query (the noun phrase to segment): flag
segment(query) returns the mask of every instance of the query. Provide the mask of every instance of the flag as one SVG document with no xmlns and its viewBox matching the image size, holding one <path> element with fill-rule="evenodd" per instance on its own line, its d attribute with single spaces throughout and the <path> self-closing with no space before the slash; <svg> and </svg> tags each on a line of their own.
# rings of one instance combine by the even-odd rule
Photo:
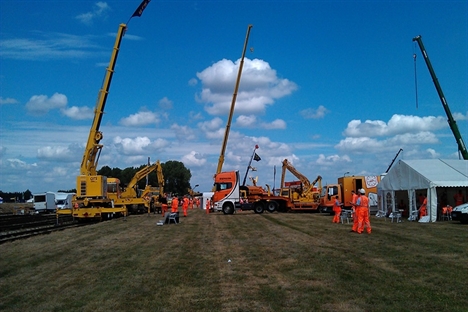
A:
<svg viewBox="0 0 468 312">
<path fill-rule="evenodd" d="M 253 159 L 256 161 L 260 161 L 262 159 L 260 157 L 256 152 Z"/>
<path fill-rule="evenodd" d="M 132 16 L 133 17 L 140 17 L 142 14 L 144 10 L 148 4 L 151 0 L 143 0 L 142 2 L 136 10 Z"/>
</svg>

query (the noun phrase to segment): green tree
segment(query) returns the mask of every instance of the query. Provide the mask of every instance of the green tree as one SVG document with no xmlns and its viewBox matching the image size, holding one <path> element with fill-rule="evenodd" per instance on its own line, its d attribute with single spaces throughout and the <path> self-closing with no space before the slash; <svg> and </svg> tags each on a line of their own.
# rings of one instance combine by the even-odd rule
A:
<svg viewBox="0 0 468 312">
<path fill-rule="evenodd" d="M 162 164 L 163 173 L 165 182 L 165 191 L 169 193 L 177 193 L 178 195 L 182 195 L 187 194 L 190 184 L 191 174 L 190 170 L 186 168 L 182 162 L 176 161 L 169 161 Z"/>
</svg>

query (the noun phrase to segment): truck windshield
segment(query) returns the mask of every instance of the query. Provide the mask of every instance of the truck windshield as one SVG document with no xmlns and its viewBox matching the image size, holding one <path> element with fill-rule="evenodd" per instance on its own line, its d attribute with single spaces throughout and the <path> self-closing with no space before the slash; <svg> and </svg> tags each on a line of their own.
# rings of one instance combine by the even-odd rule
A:
<svg viewBox="0 0 468 312">
<path fill-rule="evenodd" d="M 216 186 L 216 190 L 219 191 L 228 189 L 232 188 L 232 183 L 230 182 L 226 182 L 228 183 L 217 183 Z"/>
</svg>

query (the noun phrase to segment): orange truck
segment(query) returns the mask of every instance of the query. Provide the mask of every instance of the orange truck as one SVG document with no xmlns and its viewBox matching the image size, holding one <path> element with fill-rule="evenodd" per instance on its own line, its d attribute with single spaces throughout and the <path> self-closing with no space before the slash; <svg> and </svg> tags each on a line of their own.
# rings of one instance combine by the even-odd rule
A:
<svg viewBox="0 0 468 312">
<path fill-rule="evenodd" d="M 343 209 L 350 209 L 353 207 L 350 203 L 352 200 L 352 195 L 351 191 L 356 191 L 363 188 L 366 192 L 366 195 L 369 199 L 369 201 L 371 212 L 376 211 L 378 202 L 377 195 L 377 185 L 380 181 L 380 176 L 345 176 L 338 178 L 338 184 L 329 184 L 322 188 L 322 191 L 320 201 L 320 210 L 323 212 L 333 213 L 333 204 L 336 196 L 338 196 L 338 200 L 343 204 Z"/>
</svg>

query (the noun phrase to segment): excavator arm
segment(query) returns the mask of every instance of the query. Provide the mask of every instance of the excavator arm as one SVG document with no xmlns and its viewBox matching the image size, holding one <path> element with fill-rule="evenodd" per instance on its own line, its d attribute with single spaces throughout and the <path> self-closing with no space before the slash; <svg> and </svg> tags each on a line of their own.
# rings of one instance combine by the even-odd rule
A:
<svg viewBox="0 0 468 312">
<path fill-rule="evenodd" d="M 164 189 L 165 181 L 164 179 L 162 167 L 159 160 L 156 163 L 156 172 L 158 183 L 159 188 L 161 196 L 163 193 L 164 195 Z"/>
<path fill-rule="evenodd" d="M 320 183 L 319 189 L 320 188 L 321 190 L 321 183 L 322 177 L 319 175 L 311 184 L 307 177 L 304 176 L 304 175 L 297 171 L 295 167 L 286 159 L 283 162 L 282 171 L 281 184 L 281 188 L 285 187 L 284 186 L 284 182 L 285 178 L 286 170 L 290 171 L 295 177 L 299 179 L 303 186 L 303 189 L 302 196 L 306 196 L 307 194 L 313 190 L 314 185 L 318 182 Z"/>
<path fill-rule="evenodd" d="M 137 183 L 144 177 L 157 169 L 157 163 L 154 164 L 149 166 L 147 166 L 138 171 L 133 177 L 129 183 L 128 182 L 127 188 L 134 188 Z"/>
<path fill-rule="evenodd" d="M 299 179 L 305 189 L 311 188 L 310 187 L 311 183 L 310 182 L 307 177 L 306 177 L 295 169 L 295 167 L 286 159 L 284 159 L 282 167 L 282 174 L 281 187 L 284 187 L 284 180 L 286 172 L 286 170 L 290 171 L 295 177 Z"/>
</svg>

